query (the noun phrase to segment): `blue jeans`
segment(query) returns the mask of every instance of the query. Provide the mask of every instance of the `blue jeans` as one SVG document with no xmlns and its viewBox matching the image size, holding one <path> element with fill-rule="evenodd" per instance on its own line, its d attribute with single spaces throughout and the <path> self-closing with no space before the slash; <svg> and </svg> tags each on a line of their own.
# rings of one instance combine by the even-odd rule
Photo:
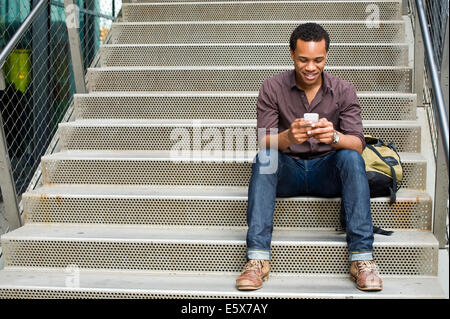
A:
<svg viewBox="0 0 450 319">
<path fill-rule="evenodd" d="M 364 161 L 360 154 L 353 150 L 339 150 L 322 157 L 310 160 L 294 159 L 277 150 L 265 149 L 258 153 L 252 165 L 252 174 L 248 191 L 247 224 L 248 222 L 247 243 L 247 259 L 259 259 L 270 260 L 270 250 L 273 228 L 273 216 L 276 197 L 289 197 L 303 195 L 322 197 L 342 197 L 341 220 L 345 223 L 347 234 L 346 238 L 349 252 L 349 260 L 373 260 L 373 239 L 372 220 L 370 210 L 370 195 Z"/>
</svg>

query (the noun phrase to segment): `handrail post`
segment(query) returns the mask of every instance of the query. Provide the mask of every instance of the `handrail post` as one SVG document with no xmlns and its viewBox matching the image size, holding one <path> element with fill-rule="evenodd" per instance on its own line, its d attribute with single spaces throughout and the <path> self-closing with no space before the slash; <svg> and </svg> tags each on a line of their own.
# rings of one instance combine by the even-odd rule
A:
<svg viewBox="0 0 450 319">
<path fill-rule="evenodd" d="M 433 232 L 439 243 L 439 248 L 444 248 L 447 243 L 446 232 L 448 211 L 449 191 L 449 178 L 443 143 L 443 139 L 440 132 L 438 132 L 437 145 L 436 172 L 434 204 L 434 211 Z"/>
<path fill-rule="evenodd" d="M 79 32 L 79 8 L 74 4 L 74 0 L 64 0 L 64 4 L 66 16 L 66 24 L 68 32 L 71 56 L 74 75 L 76 89 L 76 93 L 82 94 L 87 92 L 85 82 L 85 73 L 84 66 L 81 49 L 81 42 Z"/>
<path fill-rule="evenodd" d="M 424 106 L 424 96 L 423 92 L 424 88 L 424 67 L 425 59 L 423 38 L 419 18 L 419 14 L 416 7 L 414 11 L 414 86 L 413 84 L 414 92 L 417 97 L 417 106 Z"/>
<path fill-rule="evenodd" d="M 0 115 L 0 181 L 1 191 L 3 199 L 5 210 L 6 218 L 8 222 L 9 228 L 10 231 L 18 228 L 22 226 L 18 201 L 10 160 L 7 147 L 5 134 L 4 130 L 3 121 L 1 114 Z"/>
<path fill-rule="evenodd" d="M 434 204 L 434 208 L 435 216 L 433 226 L 434 234 L 439 243 L 439 248 L 445 248 L 447 239 L 446 237 L 446 233 L 449 199 L 449 179 L 445 156 L 445 149 L 443 143 L 443 138 L 440 131 L 438 132 L 436 162 L 436 172 Z M 444 46 L 440 68 L 440 73 L 441 85 L 446 106 L 447 115 L 449 112 L 449 69 L 449 63 L 448 59 L 449 53 L 449 22 L 447 17 L 446 27 L 446 31 Z"/>
<path fill-rule="evenodd" d="M 444 44 L 442 54 L 442 59 L 440 67 L 440 77 L 444 100 L 447 107 L 447 114 L 450 114 L 448 113 L 449 99 L 449 58 L 448 60 L 449 54 L 449 18 L 447 17 L 445 32 Z"/>
</svg>

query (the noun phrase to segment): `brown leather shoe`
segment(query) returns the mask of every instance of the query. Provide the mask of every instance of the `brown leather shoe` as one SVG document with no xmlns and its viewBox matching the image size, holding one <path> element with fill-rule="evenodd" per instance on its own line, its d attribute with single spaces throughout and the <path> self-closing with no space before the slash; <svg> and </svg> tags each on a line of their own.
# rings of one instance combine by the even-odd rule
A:
<svg viewBox="0 0 450 319">
<path fill-rule="evenodd" d="M 355 261 L 351 262 L 350 271 L 351 279 L 356 282 L 357 288 L 364 291 L 378 291 L 382 290 L 382 280 L 379 276 L 376 265 L 374 260 L 369 261 Z"/>
<path fill-rule="evenodd" d="M 246 264 L 242 273 L 236 280 L 237 289 L 242 290 L 256 290 L 261 288 L 264 280 L 265 281 L 269 279 L 270 264 L 268 260 L 249 260 Z"/>
</svg>

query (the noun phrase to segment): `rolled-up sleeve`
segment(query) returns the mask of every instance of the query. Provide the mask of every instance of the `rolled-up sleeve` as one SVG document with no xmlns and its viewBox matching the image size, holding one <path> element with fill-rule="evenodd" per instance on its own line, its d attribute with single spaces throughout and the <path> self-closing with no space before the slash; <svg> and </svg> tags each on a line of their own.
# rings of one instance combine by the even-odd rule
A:
<svg viewBox="0 0 450 319">
<path fill-rule="evenodd" d="M 258 129 L 263 128 L 266 130 L 266 135 L 270 133 L 270 129 L 274 128 L 278 129 L 279 114 L 279 110 L 278 105 L 275 101 L 275 93 L 273 89 L 270 84 L 270 79 L 266 79 L 262 84 L 259 91 L 259 95 L 257 101 L 257 125 Z"/>
<path fill-rule="evenodd" d="M 345 87 L 342 93 L 341 111 L 339 117 L 340 126 L 340 130 L 343 134 L 347 135 L 352 135 L 357 137 L 361 140 L 363 150 L 365 147 L 365 143 L 363 131 L 363 127 L 361 113 L 361 108 L 358 100 L 356 90 L 352 83 L 346 82 L 349 83 Z"/>
</svg>

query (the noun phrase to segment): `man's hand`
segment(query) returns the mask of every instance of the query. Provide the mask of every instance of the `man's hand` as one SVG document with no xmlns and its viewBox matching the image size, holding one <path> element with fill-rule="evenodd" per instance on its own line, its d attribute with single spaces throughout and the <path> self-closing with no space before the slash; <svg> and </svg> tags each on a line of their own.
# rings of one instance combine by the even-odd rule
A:
<svg viewBox="0 0 450 319">
<path fill-rule="evenodd" d="M 325 118 L 321 118 L 317 123 L 313 123 L 311 128 L 307 133 L 309 137 L 313 137 L 319 142 L 327 144 L 332 144 L 333 139 L 334 135 L 334 127 L 332 122 L 330 122 Z"/>
<path fill-rule="evenodd" d="M 306 121 L 303 118 L 297 119 L 291 124 L 288 133 L 289 142 L 292 144 L 301 144 L 307 140 L 311 137 L 311 136 L 306 132 L 311 131 L 312 127 L 311 128 L 312 123 L 308 121 Z"/>
<path fill-rule="evenodd" d="M 338 144 L 332 144 L 334 136 L 334 128 L 333 123 L 328 121 L 326 118 L 321 118 L 317 123 L 312 123 L 301 118 L 296 120 L 291 124 L 290 128 L 275 136 L 277 139 L 278 150 L 285 150 L 292 144 L 301 144 L 310 138 L 314 138 L 319 142 L 332 145 L 334 149 L 350 149 L 362 153 L 362 144 L 360 139 L 356 136 L 343 134 L 338 132 L 340 137 Z M 269 143 L 267 147 L 271 147 Z"/>
<path fill-rule="evenodd" d="M 331 144 L 333 140 L 334 134 L 334 130 L 333 123 L 328 121 L 326 118 L 321 118 L 317 123 L 313 123 L 306 121 L 302 118 L 295 120 L 291 125 L 288 135 L 290 142 L 294 144 L 301 144 L 307 140 L 312 137 L 318 141 L 327 144 Z"/>
</svg>

